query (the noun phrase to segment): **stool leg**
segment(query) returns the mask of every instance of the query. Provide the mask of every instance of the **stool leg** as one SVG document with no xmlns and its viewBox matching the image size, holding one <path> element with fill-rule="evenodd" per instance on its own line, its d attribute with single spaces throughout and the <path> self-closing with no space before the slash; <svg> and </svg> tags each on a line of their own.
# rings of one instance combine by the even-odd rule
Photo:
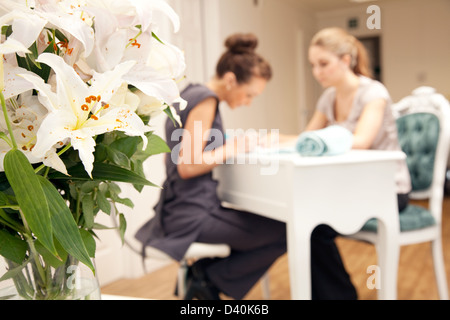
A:
<svg viewBox="0 0 450 320">
<path fill-rule="evenodd" d="M 178 270 L 177 283 L 177 290 L 178 296 L 180 299 L 184 299 L 186 294 L 186 282 L 188 267 L 187 261 L 183 259 L 180 263 L 180 266 Z"/>
<path fill-rule="evenodd" d="M 269 300 L 271 299 L 270 290 L 269 276 L 268 272 L 266 272 L 261 279 L 261 282 L 263 294 L 263 299 L 265 300 Z"/>
</svg>

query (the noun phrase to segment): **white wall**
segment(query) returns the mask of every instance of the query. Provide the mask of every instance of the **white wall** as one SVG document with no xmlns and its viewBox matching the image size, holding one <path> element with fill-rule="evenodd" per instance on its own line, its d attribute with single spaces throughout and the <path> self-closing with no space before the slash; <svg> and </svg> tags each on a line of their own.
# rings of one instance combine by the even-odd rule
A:
<svg viewBox="0 0 450 320">
<path fill-rule="evenodd" d="M 450 0 L 432 0 L 428 1 L 416 0 L 404 0 L 387 4 L 384 10 L 385 24 L 383 31 L 383 49 L 385 77 L 385 85 L 391 90 L 393 97 L 397 100 L 408 94 L 415 88 L 422 85 L 427 85 L 435 88 L 450 99 Z"/>
<path fill-rule="evenodd" d="M 257 35 L 260 41 L 257 51 L 270 62 L 273 68 L 274 76 L 261 96 L 256 99 L 251 107 L 231 111 L 226 107 L 222 108 L 225 126 L 231 128 L 280 129 L 280 133 L 298 133 L 315 98 L 312 88 L 312 80 L 307 61 L 301 59 L 305 52 L 307 43 L 315 30 L 315 21 L 310 11 L 293 0 L 271 0 L 259 1 L 259 6 L 252 0 L 228 0 L 226 1 L 218 1 L 220 13 L 218 17 L 219 23 L 219 36 L 220 42 L 214 45 L 220 46 L 220 55 L 225 49 L 223 43 L 227 36 L 235 32 L 251 32 Z M 215 61 L 219 58 L 218 54 Z"/>
<path fill-rule="evenodd" d="M 353 8 L 321 12 L 317 14 L 318 28 L 332 26 L 347 27 L 348 18 L 359 17 L 361 27 L 350 32 L 357 36 L 364 36 L 376 34 L 381 36 L 382 65 L 383 81 L 391 93 L 392 98 L 396 101 L 409 94 L 417 87 L 425 85 L 434 87 L 441 93 L 450 98 L 450 0 L 394 0 L 380 2 L 381 16 L 381 30 L 369 30 L 366 26 L 366 21 L 369 16 L 366 12 L 368 5 L 358 5 Z"/>
</svg>

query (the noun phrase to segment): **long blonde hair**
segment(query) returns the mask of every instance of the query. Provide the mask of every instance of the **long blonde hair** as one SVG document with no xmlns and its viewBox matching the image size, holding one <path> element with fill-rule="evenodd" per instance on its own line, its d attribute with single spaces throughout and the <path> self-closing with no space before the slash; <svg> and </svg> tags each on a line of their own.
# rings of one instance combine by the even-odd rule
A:
<svg viewBox="0 0 450 320">
<path fill-rule="evenodd" d="M 362 43 L 358 39 L 341 28 L 332 27 L 323 29 L 316 34 L 311 41 L 310 46 L 319 46 L 333 53 L 339 57 L 342 57 L 348 54 L 351 58 L 351 62 L 350 66 L 355 74 L 366 76 L 372 78 L 372 73 L 370 70 L 370 66 L 369 57 L 366 49 Z"/>
</svg>

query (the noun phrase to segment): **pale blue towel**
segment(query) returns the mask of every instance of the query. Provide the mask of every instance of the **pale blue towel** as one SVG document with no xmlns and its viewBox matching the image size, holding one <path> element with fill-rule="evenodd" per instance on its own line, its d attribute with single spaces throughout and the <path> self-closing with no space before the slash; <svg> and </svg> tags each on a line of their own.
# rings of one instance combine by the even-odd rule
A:
<svg viewBox="0 0 450 320">
<path fill-rule="evenodd" d="M 353 134 L 347 129 L 338 125 L 333 125 L 323 129 L 312 131 L 308 131 L 301 134 L 298 138 L 296 145 L 296 151 L 304 156 L 325 156 L 343 154 L 351 149 L 353 141 Z"/>
</svg>

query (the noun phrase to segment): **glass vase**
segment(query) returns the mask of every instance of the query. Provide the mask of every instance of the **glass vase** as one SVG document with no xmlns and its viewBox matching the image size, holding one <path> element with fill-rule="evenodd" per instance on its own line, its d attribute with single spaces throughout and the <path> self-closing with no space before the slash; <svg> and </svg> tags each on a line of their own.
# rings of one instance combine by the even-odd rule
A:
<svg viewBox="0 0 450 320">
<path fill-rule="evenodd" d="M 100 300 L 101 296 L 99 283 L 96 275 L 92 270 L 69 255 L 58 267 L 46 266 L 40 256 L 34 257 L 30 257 L 20 265 L 16 263 L 6 259 L 0 262 L 0 300 Z"/>
</svg>

